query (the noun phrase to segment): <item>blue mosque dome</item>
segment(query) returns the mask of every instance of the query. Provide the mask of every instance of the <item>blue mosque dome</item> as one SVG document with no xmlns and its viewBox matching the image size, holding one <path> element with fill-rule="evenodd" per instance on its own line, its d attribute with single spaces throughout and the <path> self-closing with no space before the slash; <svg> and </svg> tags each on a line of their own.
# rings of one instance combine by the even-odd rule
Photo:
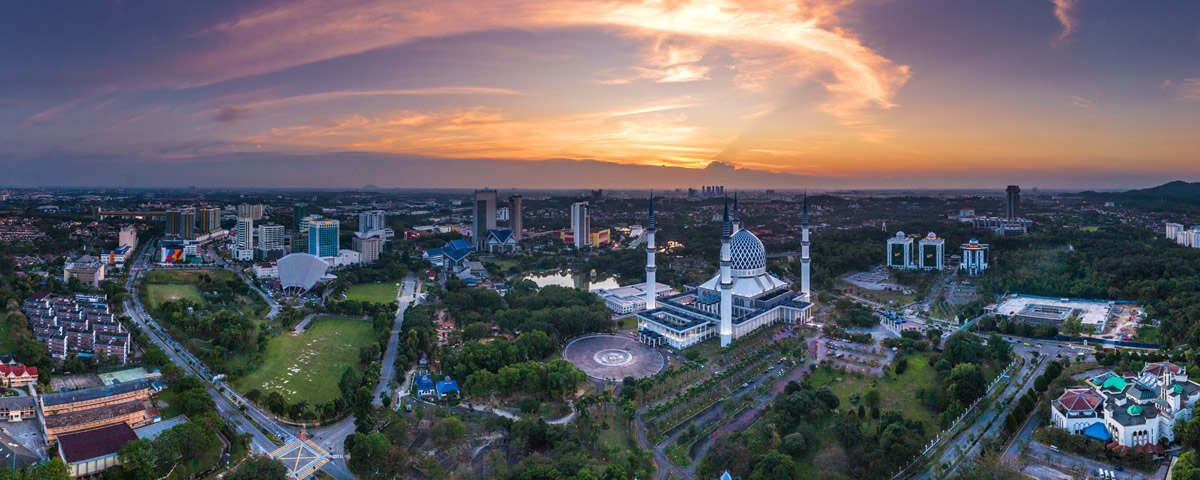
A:
<svg viewBox="0 0 1200 480">
<path fill-rule="evenodd" d="M 764 274 L 766 265 L 766 254 L 764 245 L 754 234 L 747 230 L 743 229 L 738 231 L 730 239 L 731 259 L 731 274 L 735 277 L 746 277 Z"/>
</svg>

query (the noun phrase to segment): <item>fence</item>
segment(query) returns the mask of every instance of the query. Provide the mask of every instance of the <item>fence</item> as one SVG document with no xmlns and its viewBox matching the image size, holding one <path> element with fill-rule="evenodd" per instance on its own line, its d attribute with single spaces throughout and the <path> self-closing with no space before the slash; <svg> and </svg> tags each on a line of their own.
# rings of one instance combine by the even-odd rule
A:
<svg viewBox="0 0 1200 480">
<path fill-rule="evenodd" d="M 935 436 L 935 438 L 907 465 L 899 470 L 891 479 L 894 480 L 901 478 L 911 473 L 910 470 L 919 467 L 925 463 L 925 458 L 929 453 L 942 444 L 944 439 L 949 438 L 944 435 L 957 429 L 966 417 L 971 414 L 982 401 L 990 396 L 1001 382 L 1005 376 L 1008 376 L 1018 363 L 1019 358 L 1014 358 L 1014 360 L 1006 367 L 1004 371 L 993 380 L 983 395 L 976 399 L 951 425 Z"/>
</svg>

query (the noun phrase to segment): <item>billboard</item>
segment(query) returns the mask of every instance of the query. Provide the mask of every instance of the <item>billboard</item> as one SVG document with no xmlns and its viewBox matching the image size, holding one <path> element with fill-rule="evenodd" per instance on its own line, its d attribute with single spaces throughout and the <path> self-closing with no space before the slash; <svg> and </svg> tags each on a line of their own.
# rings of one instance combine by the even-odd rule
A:
<svg viewBox="0 0 1200 480">
<path fill-rule="evenodd" d="M 185 257 L 183 248 L 164 248 L 163 253 L 163 263 L 174 263 L 178 262 L 183 261 Z"/>
</svg>

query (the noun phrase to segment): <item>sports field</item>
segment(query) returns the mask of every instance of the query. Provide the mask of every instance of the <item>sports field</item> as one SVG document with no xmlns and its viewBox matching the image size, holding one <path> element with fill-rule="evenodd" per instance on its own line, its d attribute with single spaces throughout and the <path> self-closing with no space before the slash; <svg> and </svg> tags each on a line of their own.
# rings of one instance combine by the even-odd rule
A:
<svg viewBox="0 0 1200 480">
<path fill-rule="evenodd" d="M 279 391 L 290 404 L 306 399 L 312 406 L 340 397 L 338 383 L 347 366 L 357 365 L 360 348 L 374 341 L 373 328 L 370 322 L 357 318 L 335 317 L 317 318 L 305 333 L 296 335 L 285 332 L 271 340 L 263 357 L 262 365 L 254 372 L 242 377 L 235 384 L 235 388 L 244 393 L 256 388 L 266 394 L 273 390 Z"/>
<path fill-rule="evenodd" d="M 163 303 L 175 300 L 186 299 L 194 302 L 198 304 L 203 304 L 203 300 L 197 287 L 192 284 L 147 284 L 147 292 L 151 308 L 156 308 Z"/>
<path fill-rule="evenodd" d="M 381 283 L 359 284 L 351 286 L 347 293 L 347 300 L 363 301 L 379 303 L 389 303 L 395 300 L 399 287 L 398 282 L 383 282 Z"/>
<path fill-rule="evenodd" d="M 203 269 L 199 270 L 187 269 L 156 269 L 147 272 L 144 279 L 144 283 L 151 284 L 193 284 L 197 283 L 202 275 L 206 275 L 216 282 L 220 282 L 237 279 L 232 272 L 222 269 Z"/>
</svg>

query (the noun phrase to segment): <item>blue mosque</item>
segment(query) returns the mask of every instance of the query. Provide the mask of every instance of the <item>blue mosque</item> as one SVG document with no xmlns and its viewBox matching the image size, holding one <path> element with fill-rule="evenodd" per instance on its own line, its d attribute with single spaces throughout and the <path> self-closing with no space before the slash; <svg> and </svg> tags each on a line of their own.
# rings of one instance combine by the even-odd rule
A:
<svg viewBox="0 0 1200 480">
<path fill-rule="evenodd" d="M 793 290 L 792 284 L 766 271 L 766 250 L 762 242 L 749 230 L 741 229 L 736 197 L 732 221 L 727 198 L 722 221 L 720 271 L 711 279 L 699 285 L 688 286 L 683 293 L 657 300 L 653 287 L 646 292 L 646 310 L 637 314 L 640 340 L 651 345 L 685 349 L 713 337 L 719 337 L 721 346 L 728 346 L 733 340 L 748 335 L 759 328 L 782 321 L 791 324 L 808 322 L 812 316 L 810 281 L 809 234 L 807 202 L 805 198 L 802 222 L 801 283 L 799 290 Z M 646 285 L 655 285 L 655 222 L 652 196 L 648 215 Z"/>
</svg>

